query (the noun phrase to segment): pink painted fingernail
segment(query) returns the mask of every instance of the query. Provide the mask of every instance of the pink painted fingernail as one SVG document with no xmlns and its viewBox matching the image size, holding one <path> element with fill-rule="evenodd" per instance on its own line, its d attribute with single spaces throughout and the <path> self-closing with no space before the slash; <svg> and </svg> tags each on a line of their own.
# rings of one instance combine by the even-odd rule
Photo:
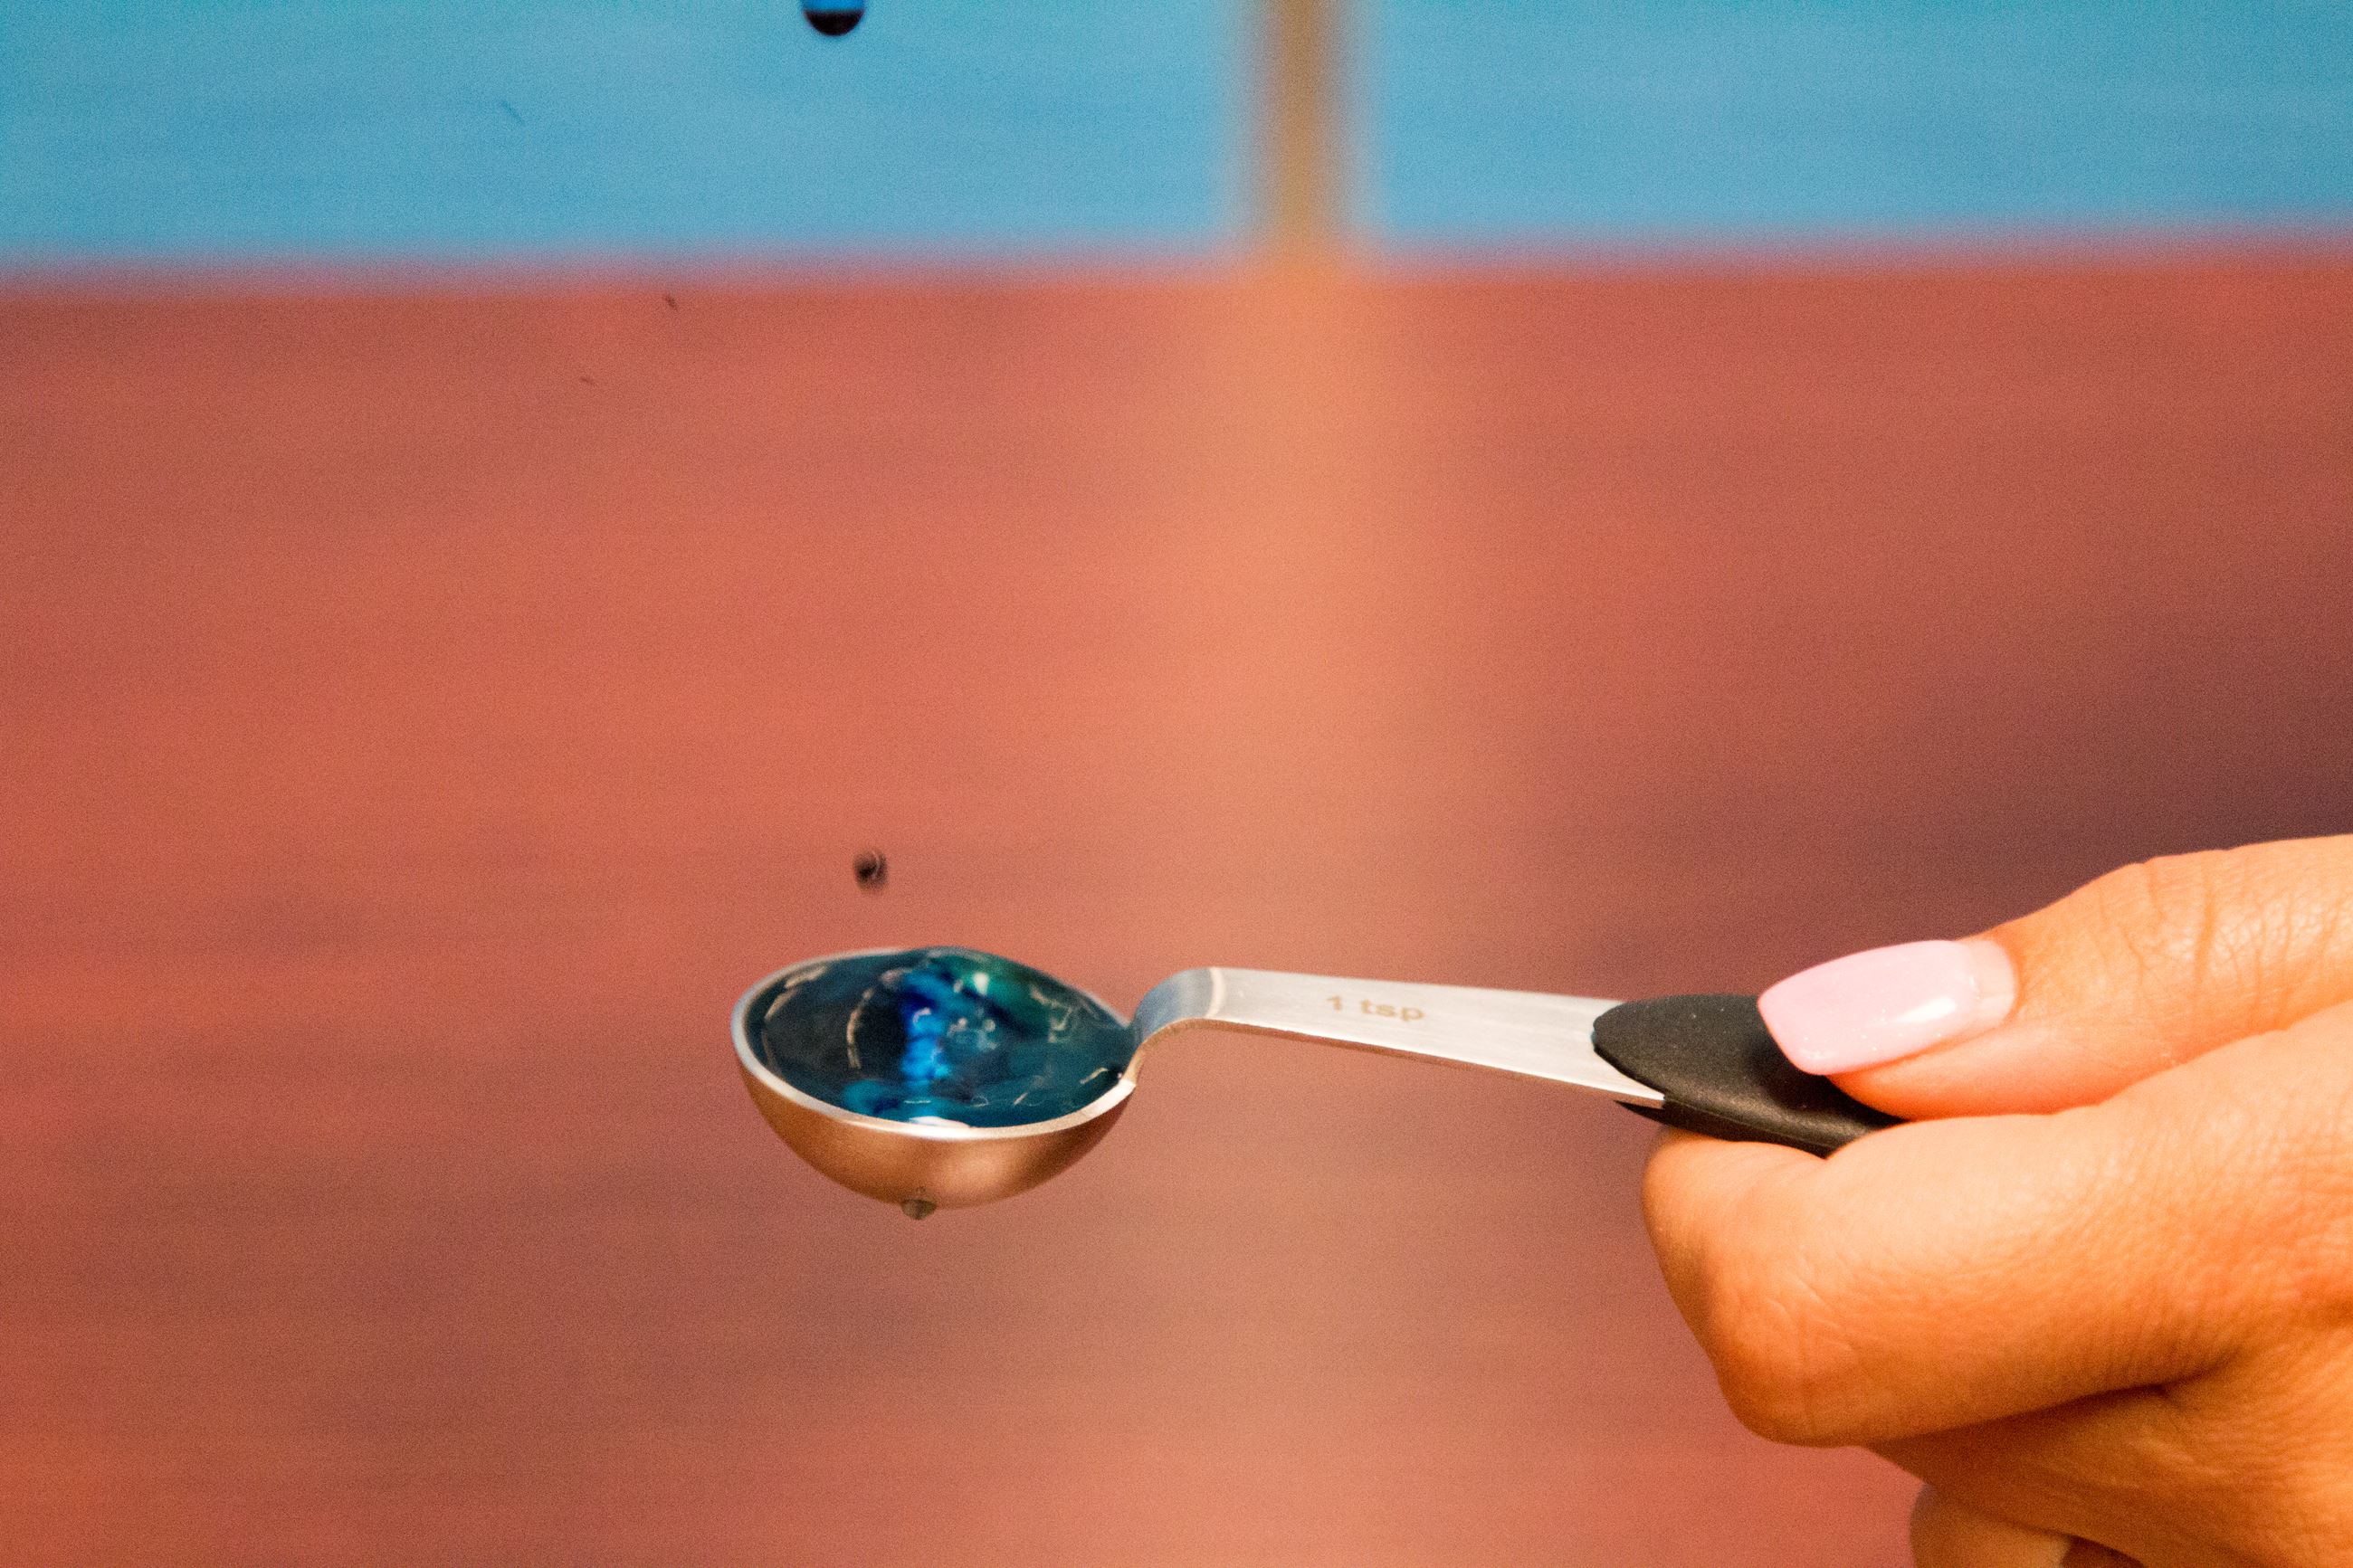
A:
<svg viewBox="0 0 2353 1568">
<path fill-rule="evenodd" d="M 1915 942 L 1869 950 L 1821 963 L 1779 982 L 1758 997 L 1759 1008 L 1773 1037 L 1794 1065 L 1812 1074 L 1841 1072 L 1900 1058 L 1997 1025 L 2009 1014 L 2017 992 L 2014 972 L 2006 952 L 1996 942 L 1975 940 Z"/>
</svg>

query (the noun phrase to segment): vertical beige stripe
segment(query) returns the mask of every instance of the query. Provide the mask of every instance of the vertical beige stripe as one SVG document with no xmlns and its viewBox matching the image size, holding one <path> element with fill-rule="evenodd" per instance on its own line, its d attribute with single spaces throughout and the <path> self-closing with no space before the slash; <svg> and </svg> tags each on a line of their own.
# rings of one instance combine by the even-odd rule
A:
<svg viewBox="0 0 2353 1568">
<path fill-rule="evenodd" d="M 1334 254 L 1341 233 L 1337 54 L 1341 0 L 1265 0 L 1265 73 L 1262 87 L 1261 195 L 1264 243 L 1278 259 L 1316 259 Z"/>
</svg>

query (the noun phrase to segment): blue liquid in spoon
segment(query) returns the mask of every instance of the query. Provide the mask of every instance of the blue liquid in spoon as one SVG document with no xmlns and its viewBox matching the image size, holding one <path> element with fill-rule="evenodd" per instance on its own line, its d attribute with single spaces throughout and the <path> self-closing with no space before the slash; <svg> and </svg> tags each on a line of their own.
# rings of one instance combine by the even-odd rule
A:
<svg viewBox="0 0 2353 1568">
<path fill-rule="evenodd" d="M 902 1122 L 938 1118 L 975 1127 L 1012 1127 L 1048 1121 L 1082 1109 L 1113 1089 L 1136 1048 L 1131 1030 L 1094 1000 L 1039 971 L 974 949 L 934 947 L 818 961 L 786 973 L 750 1009 L 752 1047 L 761 1063 L 795 1089 L 836 1107 Z"/>
</svg>

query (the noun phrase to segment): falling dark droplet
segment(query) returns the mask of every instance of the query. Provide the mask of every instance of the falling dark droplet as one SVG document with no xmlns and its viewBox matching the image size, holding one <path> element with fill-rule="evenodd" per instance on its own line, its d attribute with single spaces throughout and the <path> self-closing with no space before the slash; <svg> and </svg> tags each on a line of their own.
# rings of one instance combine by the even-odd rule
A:
<svg viewBox="0 0 2353 1568">
<path fill-rule="evenodd" d="M 869 849 L 860 853 L 853 862 L 853 871 L 857 885 L 863 890 L 870 892 L 881 892 L 888 881 L 888 859 L 880 850 Z"/>
<path fill-rule="evenodd" d="M 919 1195 L 913 1195 L 902 1200 L 902 1210 L 912 1219 L 921 1220 L 935 1211 L 936 1205 L 933 1201 Z"/>
<path fill-rule="evenodd" d="M 803 13 L 809 25 L 821 35 L 830 37 L 839 37 L 858 26 L 865 13 L 864 0 L 804 0 Z"/>
</svg>

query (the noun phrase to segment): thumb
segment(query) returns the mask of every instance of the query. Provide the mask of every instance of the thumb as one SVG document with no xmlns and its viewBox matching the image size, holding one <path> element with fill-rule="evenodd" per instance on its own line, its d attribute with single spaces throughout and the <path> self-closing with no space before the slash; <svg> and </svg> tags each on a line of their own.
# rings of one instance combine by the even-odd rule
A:
<svg viewBox="0 0 2353 1568">
<path fill-rule="evenodd" d="M 2284 841 L 2153 860 L 2112 872 L 2039 911 L 1962 942 L 1917 942 L 1856 953 L 1805 971 L 1767 990 L 1758 1004 L 1777 1041 L 1799 1068 L 1827 1074 L 1862 1100 L 1908 1119 L 2056 1110 L 2101 1100 L 2126 1086 L 2228 1042 L 2279 1028 L 2353 996 L 2353 836 Z"/>
</svg>

